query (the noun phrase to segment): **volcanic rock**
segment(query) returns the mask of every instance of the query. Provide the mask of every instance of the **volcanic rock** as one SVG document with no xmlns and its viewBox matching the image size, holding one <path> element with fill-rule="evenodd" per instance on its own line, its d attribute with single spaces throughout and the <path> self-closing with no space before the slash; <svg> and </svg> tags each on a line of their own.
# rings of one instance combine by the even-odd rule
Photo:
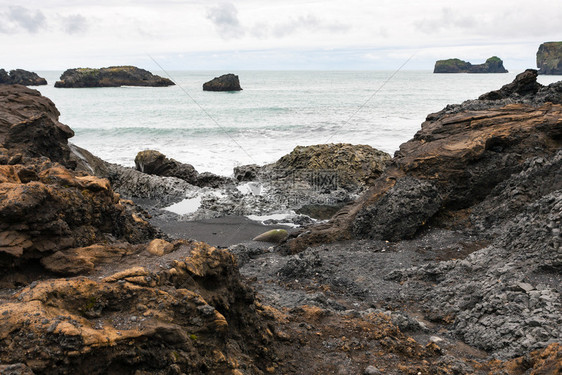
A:
<svg viewBox="0 0 562 375">
<path fill-rule="evenodd" d="M 38 76 L 35 72 L 31 72 L 21 69 L 11 70 L 9 74 L 3 69 L 0 69 L 0 84 L 18 84 L 28 86 L 48 85 L 46 79 Z"/>
<path fill-rule="evenodd" d="M 276 178 L 281 179 L 303 180 L 316 188 L 334 190 L 338 187 L 342 187 L 346 189 L 356 189 L 363 186 L 368 185 L 381 175 L 391 157 L 386 153 L 375 149 L 367 145 L 356 145 L 337 143 L 339 144 L 324 144 L 308 146 L 298 146 L 290 153 L 284 156 L 274 163 L 264 167 L 259 172 L 265 175 L 269 173 Z"/>
<path fill-rule="evenodd" d="M 543 86 L 537 82 L 537 71 L 533 69 L 527 69 L 522 73 L 518 74 L 513 82 L 503 86 L 501 89 L 489 92 L 480 96 L 478 100 L 497 100 L 509 98 L 518 95 L 518 96 L 535 95 Z"/>
<path fill-rule="evenodd" d="M 456 58 L 444 60 L 438 60 L 435 64 L 434 73 L 505 73 L 509 72 L 503 67 L 503 61 L 499 58 L 494 56 L 487 59 L 485 63 L 474 65 L 470 63 Z"/>
<path fill-rule="evenodd" d="M 238 369 L 243 367 L 247 373 L 258 374 L 271 360 L 271 354 L 258 349 L 270 340 L 266 334 L 267 329 L 254 302 L 252 292 L 241 283 L 234 257 L 225 250 L 218 250 L 202 243 L 179 243 L 175 260 L 167 259 L 163 270 L 158 263 L 152 264 L 143 257 L 144 267 L 130 267 L 125 263 L 108 273 L 97 274 L 92 278 L 83 277 L 40 281 L 23 289 L 0 305 L 0 359 L 2 363 L 24 363 L 35 373 L 50 374 L 66 372 L 96 374 L 119 373 L 155 373 L 160 374 L 201 373 L 240 374 Z"/>
<path fill-rule="evenodd" d="M 70 159 L 70 150 L 67 140 L 73 136 L 74 132 L 67 126 L 58 121 L 59 113 L 54 104 L 48 99 L 41 96 L 39 92 L 19 85 L 1 85 L 0 90 L 0 144 L 9 150 L 8 155 L 17 155 L 29 157 L 39 157 L 43 156 L 72 168 L 77 164 Z"/>
<path fill-rule="evenodd" d="M 539 69 L 539 74 L 552 75 L 562 75 L 562 42 L 547 42 L 540 45 L 536 56 L 537 66 Z"/>
<path fill-rule="evenodd" d="M 219 77 L 215 77 L 214 79 L 203 84 L 203 91 L 240 91 L 243 89 L 240 87 L 239 76 L 232 74 L 226 74 Z"/>
<path fill-rule="evenodd" d="M 396 193 L 392 189 L 402 177 L 409 176 L 432 186 L 437 200 L 420 211 L 426 213 L 413 221 L 408 229 L 402 228 L 400 234 L 391 238 L 406 237 L 418 230 L 433 217 L 447 215 L 472 206 L 483 200 L 495 186 L 521 170 L 525 161 L 531 157 L 551 155 L 559 148 L 562 137 L 562 105 L 544 101 L 545 93 L 559 92 L 559 83 L 545 87 L 541 86 L 534 96 L 531 91 L 523 97 L 515 92 L 509 99 L 493 101 L 483 100 L 471 101 L 459 106 L 449 106 L 439 113 L 431 114 L 413 139 L 401 145 L 390 165 L 355 204 L 345 207 L 328 223 L 307 229 L 305 235 L 302 230 L 291 234 L 284 249 L 290 252 L 300 251 L 311 244 L 366 236 L 374 238 L 385 238 L 385 229 L 374 221 L 372 227 L 366 217 L 374 217 L 368 212 L 374 212 L 382 199 L 392 200 Z M 525 73 L 514 80 L 514 87 L 527 87 L 535 85 L 526 81 L 532 73 Z M 398 209 L 410 199 L 406 199 L 396 205 L 390 205 Z M 439 202 L 440 206 L 436 212 L 432 213 Z M 519 85 L 523 76 L 525 84 Z M 386 211 L 392 217 L 393 213 Z"/>
<path fill-rule="evenodd" d="M 182 163 L 174 159 L 170 159 L 158 151 L 152 150 L 146 150 L 138 153 L 135 159 L 136 169 L 141 172 L 154 175 L 166 177 L 173 177 L 181 179 L 192 185 L 203 187 L 206 186 L 216 188 L 224 185 L 230 182 L 230 179 L 207 172 L 199 174 L 192 165 L 188 164 Z"/>
<path fill-rule="evenodd" d="M 98 69 L 84 68 L 67 69 L 61 76 L 60 80 L 55 83 L 55 87 L 64 88 L 106 87 L 135 86 L 142 86 L 161 87 L 174 85 L 175 83 L 169 79 L 154 75 L 146 70 L 131 66 L 116 66 L 112 67 Z"/>
</svg>

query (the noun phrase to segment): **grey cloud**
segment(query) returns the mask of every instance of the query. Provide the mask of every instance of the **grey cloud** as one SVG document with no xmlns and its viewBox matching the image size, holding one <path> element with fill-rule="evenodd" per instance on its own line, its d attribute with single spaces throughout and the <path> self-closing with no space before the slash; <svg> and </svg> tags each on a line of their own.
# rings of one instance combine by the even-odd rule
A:
<svg viewBox="0 0 562 375">
<path fill-rule="evenodd" d="M 46 27 L 46 18 L 43 13 L 39 10 L 34 11 L 21 6 L 10 6 L 7 11 L 0 15 L 0 19 L 4 25 L 1 30 L 6 33 L 10 33 L 17 32 L 20 28 L 31 33 L 36 33 L 41 29 Z"/>
<path fill-rule="evenodd" d="M 454 27 L 464 29 L 470 29 L 478 26 L 478 21 L 472 16 L 463 15 L 455 13 L 451 8 L 443 8 L 439 16 L 429 19 L 425 18 L 414 23 L 415 26 L 418 30 L 428 34 L 438 33 L 445 29 L 453 28 Z"/>
<path fill-rule="evenodd" d="M 85 32 L 88 30 L 89 26 L 87 19 L 83 16 L 79 14 L 75 14 L 77 15 L 73 15 L 62 17 L 62 26 L 64 31 L 68 34 L 80 34 Z"/>
<path fill-rule="evenodd" d="M 221 37 L 225 39 L 237 38 L 244 35 L 245 31 L 238 18 L 238 9 L 231 3 L 224 3 L 212 8 L 208 9 L 206 18 L 212 21 Z"/>
<path fill-rule="evenodd" d="M 331 22 L 320 19 L 313 15 L 309 14 L 308 15 L 300 16 L 283 23 L 279 23 L 274 25 L 270 28 L 264 24 L 260 24 L 259 27 L 254 27 L 252 30 L 252 34 L 257 37 L 262 38 L 270 35 L 279 38 L 294 34 L 300 31 L 316 32 L 317 31 L 327 31 L 331 33 L 342 32 L 349 30 L 351 26 L 336 22 Z"/>
</svg>

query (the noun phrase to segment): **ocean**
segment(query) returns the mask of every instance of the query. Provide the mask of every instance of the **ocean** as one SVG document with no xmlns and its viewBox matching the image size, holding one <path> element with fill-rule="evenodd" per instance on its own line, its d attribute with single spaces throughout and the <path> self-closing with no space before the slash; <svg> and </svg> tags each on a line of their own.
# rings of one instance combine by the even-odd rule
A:
<svg viewBox="0 0 562 375">
<path fill-rule="evenodd" d="M 518 72 L 503 74 L 434 74 L 429 71 L 233 71 L 239 76 L 243 91 L 231 93 L 202 91 L 202 83 L 227 72 L 203 71 L 177 71 L 167 72 L 178 85 L 164 88 L 133 87 L 64 89 L 53 86 L 63 72 L 37 72 L 48 80 L 48 86 L 34 87 L 54 102 L 61 113 L 60 121 L 70 126 L 77 133 L 70 141 L 107 161 L 133 167 L 135 155 L 141 150 L 153 149 L 179 161 L 191 164 L 200 172 L 206 171 L 229 176 L 235 166 L 254 163 L 261 164 L 273 162 L 291 151 L 295 146 L 325 143 L 339 143 L 366 144 L 392 154 L 418 131 L 427 114 L 439 111 L 448 104 L 460 103 L 511 82 Z M 539 83 L 547 84 L 561 80 L 562 76 L 539 76 Z M 167 77 L 165 73 L 156 70 L 152 73 Z"/>
</svg>

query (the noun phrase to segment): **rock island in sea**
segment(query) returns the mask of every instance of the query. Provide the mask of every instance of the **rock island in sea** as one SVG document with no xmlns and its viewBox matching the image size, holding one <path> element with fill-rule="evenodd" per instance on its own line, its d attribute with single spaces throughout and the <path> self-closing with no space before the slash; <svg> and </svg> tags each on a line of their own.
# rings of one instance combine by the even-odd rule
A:
<svg viewBox="0 0 562 375">
<path fill-rule="evenodd" d="M 61 76 L 59 81 L 55 82 L 55 87 L 64 88 L 108 87 L 133 86 L 146 86 L 157 87 L 170 86 L 175 84 L 170 79 L 161 77 L 153 74 L 146 70 L 132 66 L 114 66 L 110 67 L 97 69 L 87 68 L 78 68 L 66 70 Z"/>
<path fill-rule="evenodd" d="M 537 66 L 539 69 L 539 74 L 554 75 L 562 75 L 562 40 L 557 42 L 547 42 L 540 45 L 536 55 Z"/>
<path fill-rule="evenodd" d="M 496 56 L 494 56 L 487 59 L 485 63 L 481 64 L 476 64 L 474 65 L 468 62 L 455 58 L 444 60 L 438 60 L 435 64 L 434 73 L 507 73 L 508 71 L 504 68 L 502 60 Z"/>
<path fill-rule="evenodd" d="M 0 84 L 19 84 L 27 86 L 32 86 L 47 85 L 47 82 L 45 78 L 40 77 L 34 72 L 27 71 L 22 69 L 11 70 L 8 74 L 4 69 L 0 69 Z"/>
<path fill-rule="evenodd" d="M 390 159 L 365 148 L 366 162 L 348 159 L 361 173 L 346 173 L 350 182 L 363 184 L 361 196 L 344 207 L 329 220 L 286 229 L 289 237 L 281 245 L 247 240 L 223 250 L 189 238 L 190 232 L 164 233 L 152 224 L 150 214 L 129 199 L 145 193 L 162 200 L 169 194 L 181 199 L 191 189 L 216 189 L 211 186 L 194 186 L 200 175 L 178 162 L 150 152 L 139 159 L 139 167 L 181 176 L 160 176 L 109 164 L 68 142 L 73 130 L 58 121 L 59 113 L 52 102 L 35 91 L 19 85 L 0 85 L 0 346 L 0 371 L 21 374 L 106 373 L 167 374 L 326 374 L 427 373 L 444 374 L 557 373 L 562 370 L 560 336 L 562 321 L 560 300 L 562 177 L 562 81 L 545 87 L 536 82 L 536 71 L 528 70 L 496 92 L 428 115 L 419 132 Z M 334 169 L 353 155 L 353 145 L 300 148 L 278 162 L 282 170 L 308 168 L 315 159 Z M 263 167 L 246 165 L 232 181 L 231 196 L 244 196 L 240 183 L 253 183 Z M 246 230 L 241 224 L 213 228 L 217 235 L 231 236 Z M 325 149 L 339 150 L 335 161 L 315 156 Z M 234 213 L 233 208 L 221 208 L 219 195 L 206 209 Z M 294 179 L 281 175 L 283 189 Z M 185 229 L 188 222 L 175 217 Z M 306 186 L 306 179 L 291 186 Z"/>
</svg>

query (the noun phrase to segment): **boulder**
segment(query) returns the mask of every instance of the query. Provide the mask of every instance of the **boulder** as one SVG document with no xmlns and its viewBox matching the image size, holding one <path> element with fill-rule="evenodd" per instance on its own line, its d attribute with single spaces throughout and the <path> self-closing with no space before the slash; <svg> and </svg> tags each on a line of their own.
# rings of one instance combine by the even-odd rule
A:
<svg viewBox="0 0 562 375">
<path fill-rule="evenodd" d="M 240 87 L 239 76 L 232 74 L 226 74 L 219 77 L 215 77 L 214 79 L 203 84 L 203 91 L 240 91 L 243 89 Z"/>
<path fill-rule="evenodd" d="M 177 177 L 195 186 L 199 174 L 192 165 L 182 163 L 173 159 L 169 159 L 163 154 L 155 150 L 146 150 L 138 153 L 135 159 L 135 165 L 137 170 L 144 173 L 168 177 Z"/>
<path fill-rule="evenodd" d="M 539 70 L 538 74 L 553 75 L 562 75 L 562 41 L 557 42 L 547 42 L 540 45 L 536 55 L 537 66 Z"/>
<path fill-rule="evenodd" d="M 208 187 L 217 188 L 231 182 L 231 179 L 213 174 L 208 172 L 198 173 L 192 165 L 188 164 L 182 163 L 174 159 L 170 159 L 158 151 L 152 150 L 146 150 L 138 153 L 135 159 L 136 169 L 141 172 L 154 175 L 166 177 L 173 177 L 181 179 L 192 185 L 203 187 Z"/>
<path fill-rule="evenodd" d="M 251 164 L 247 165 L 238 166 L 234 167 L 234 179 L 239 182 L 255 181 L 258 177 L 261 167 L 256 164 Z"/>
<path fill-rule="evenodd" d="M 349 190 L 360 188 L 369 184 L 381 175 L 391 157 L 389 154 L 375 149 L 367 145 L 355 145 L 340 143 L 336 144 L 324 144 L 308 146 L 298 146 L 290 153 L 284 156 L 274 163 L 268 165 L 261 169 L 262 175 L 282 180 L 287 179 L 297 182 L 301 180 L 318 189 L 334 190 L 340 187 Z"/>
<path fill-rule="evenodd" d="M 39 76 L 34 72 L 27 71 L 22 69 L 11 70 L 9 74 L 3 69 L 0 69 L 0 84 L 18 84 L 28 86 L 48 85 L 46 79 Z"/>
<path fill-rule="evenodd" d="M 174 85 L 174 82 L 169 79 L 154 75 L 146 70 L 131 66 L 115 66 L 111 67 L 97 69 L 87 68 L 82 68 L 68 69 L 61 75 L 60 80 L 55 83 L 55 87 L 64 88 L 110 87 L 131 86 L 142 86 L 161 87 Z"/>
<path fill-rule="evenodd" d="M 487 59 L 485 63 L 474 65 L 468 62 L 456 58 L 444 60 L 438 60 L 435 64 L 434 73 L 507 73 L 508 71 L 504 68 L 502 60 L 496 56 L 494 56 Z"/>
</svg>

